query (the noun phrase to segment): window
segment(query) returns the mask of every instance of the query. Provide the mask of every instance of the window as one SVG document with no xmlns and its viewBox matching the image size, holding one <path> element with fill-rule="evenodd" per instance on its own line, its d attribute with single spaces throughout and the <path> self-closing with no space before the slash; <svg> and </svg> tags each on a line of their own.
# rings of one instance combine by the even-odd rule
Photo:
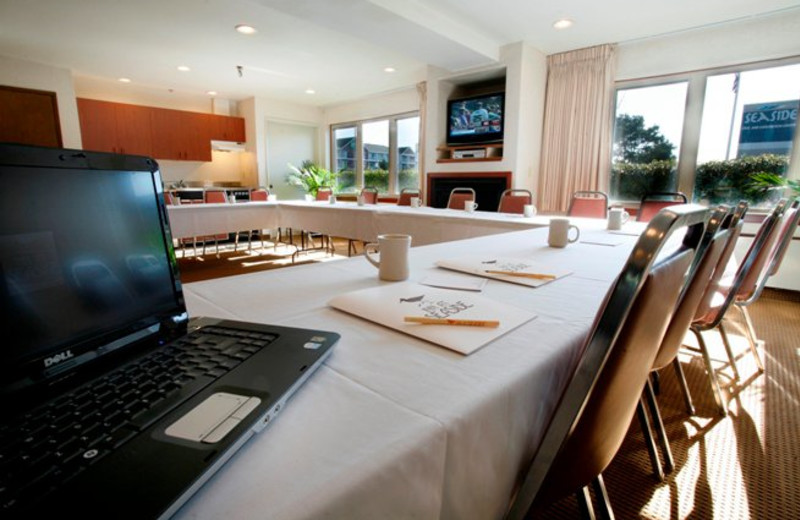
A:
<svg viewBox="0 0 800 520">
<path fill-rule="evenodd" d="M 800 156 L 795 149 L 797 138 L 796 126 L 800 95 L 800 65 L 789 60 L 676 75 L 667 79 L 627 82 L 617 89 L 612 167 L 609 190 L 611 197 L 619 201 L 637 201 L 645 191 L 682 191 L 698 202 L 710 204 L 730 203 L 747 200 L 754 209 L 760 205 L 771 206 L 783 194 L 787 179 L 796 180 L 800 174 L 800 165 L 792 165 L 792 155 Z"/>
<path fill-rule="evenodd" d="M 773 184 L 786 177 L 795 138 L 800 89 L 800 64 L 709 76 L 706 82 L 694 194 L 695 199 L 716 203 L 735 203 L 745 198 L 753 205 L 773 205 L 784 191 L 759 182 L 760 174 L 774 174 Z"/>
<path fill-rule="evenodd" d="M 333 169 L 338 175 L 338 191 L 343 193 L 359 191 L 363 187 L 373 187 L 383 194 L 395 194 L 405 187 L 419 188 L 418 154 L 419 142 L 419 116 L 407 114 L 393 117 L 332 126 L 332 161 Z"/>
<path fill-rule="evenodd" d="M 638 201 L 648 192 L 677 191 L 677 156 L 681 143 L 684 109 L 686 102 L 687 82 L 617 90 L 613 147 L 610 195 L 615 200 Z"/>
</svg>

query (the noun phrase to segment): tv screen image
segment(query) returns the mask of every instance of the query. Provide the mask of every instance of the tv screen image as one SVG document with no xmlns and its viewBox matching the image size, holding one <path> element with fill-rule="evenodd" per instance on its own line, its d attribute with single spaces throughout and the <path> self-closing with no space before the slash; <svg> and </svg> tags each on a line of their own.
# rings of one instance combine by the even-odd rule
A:
<svg viewBox="0 0 800 520">
<path fill-rule="evenodd" d="M 466 98 L 453 99 L 448 102 L 448 144 L 473 144 L 499 142 L 503 140 L 503 123 L 504 95 L 500 93 Z"/>
</svg>

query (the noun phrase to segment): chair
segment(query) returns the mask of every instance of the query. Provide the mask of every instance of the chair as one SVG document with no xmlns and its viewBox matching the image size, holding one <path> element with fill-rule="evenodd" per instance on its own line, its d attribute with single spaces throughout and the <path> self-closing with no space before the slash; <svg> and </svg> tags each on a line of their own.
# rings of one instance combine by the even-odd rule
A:
<svg viewBox="0 0 800 520">
<path fill-rule="evenodd" d="M 329 236 L 314 232 L 303 230 L 301 233 L 301 245 L 292 255 L 293 264 L 297 255 L 302 252 L 319 251 L 324 251 L 329 252 L 332 256 L 334 253 L 333 242 Z M 315 200 L 320 201 L 329 201 L 333 195 L 333 189 L 328 186 L 320 186 L 317 191 Z M 314 243 L 314 237 L 320 237 L 320 245 L 315 247 Z M 306 247 L 306 237 L 312 245 L 311 247 Z M 292 231 L 290 227 L 290 238 L 292 235 Z"/>
<path fill-rule="evenodd" d="M 573 193 L 567 213 L 570 216 L 596 218 L 607 218 L 608 214 L 608 197 L 606 193 L 601 191 L 577 191 Z"/>
<path fill-rule="evenodd" d="M 260 188 L 251 191 L 250 196 L 250 201 L 268 201 L 269 192 L 266 188 Z"/>
<path fill-rule="evenodd" d="M 726 245 L 733 234 L 738 218 L 734 220 L 734 211 L 725 206 L 721 206 L 712 213 L 694 259 L 688 282 L 662 340 L 652 367 L 651 377 L 644 386 L 643 395 L 649 408 L 664 459 L 663 470 L 657 454 L 654 441 L 649 427 L 642 422 L 641 427 L 653 465 L 654 471 L 659 480 L 663 480 L 664 472 L 670 473 L 674 468 L 674 462 L 655 394 L 653 381 L 658 382 L 658 371 L 672 365 L 677 377 L 689 415 L 694 415 L 695 411 L 681 364 L 677 356 L 681 348 L 685 336 L 694 317 L 701 298 L 705 291 Z"/>
<path fill-rule="evenodd" d="M 365 204 L 377 204 L 378 200 L 378 189 L 371 187 L 365 187 L 361 190 L 360 194 L 362 197 Z"/>
<path fill-rule="evenodd" d="M 420 194 L 419 190 L 410 188 L 403 188 L 400 193 L 398 198 L 397 205 L 400 206 L 410 206 L 412 197 L 420 197 Z"/>
<path fill-rule="evenodd" d="M 529 205 L 533 203 L 532 192 L 526 189 L 507 189 L 501 194 L 497 212 L 503 213 L 524 214 L 524 205 Z"/>
<path fill-rule="evenodd" d="M 642 222 L 647 222 L 657 214 L 662 209 L 666 207 L 678 204 L 685 204 L 689 202 L 686 195 L 681 192 L 651 192 L 645 194 L 640 201 L 640 206 L 637 215 L 637 221 Z"/>
<path fill-rule="evenodd" d="M 770 214 L 763 220 L 753 241 L 742 261 L 738 266 L 731 285 L 726 288 L 721 282 L 726 267 L 732 255 L 735 243 L 729 243 L 723 253 L 699 305 L 690 329 L 697 339 L 717 407 L 722 416 L 727 415 L 727 407 L 723 400 L 716 371 L 712 363 L 707 345 L 701 333 L 717 328 L 728 357 L 734 380 L 740 379 L 735 356 L 730 344 L 723 320 L 730 306 L 739 299 L 745 300 L 758 292 L 758 287 L 768 271 L 770 258 L 780 230 L 780 223 L 787 206 L 787 200 L 781 200 Z M 757 351 L 755 337 L 749 337 L 749 346 L 758 367 L 758 374 L 763 373 L 763 365 Z"/>
<path fill-rule="evenodd" d="M 618 278 L 607 294 L 586 341 L 577 366 L 559 401 L 527 472 L 511 504 L 507 517 L 511 519 L 523 519 L 529 510 L 541 508 L 573 492 L 577 493 L 579 504 L 587 516 L 593 513 L 588 485 L 592 485 L 607 518 L 614 518 L 602 478 L 602 474 L 622 444 L 634 414 L 643 409 L 641 394 L 648 376 L 703 234 L 708 210 L 698 204 L 666 209 L 654 217 L 640 238 Z M 679 230 L 689 227 L 682 244 L 669 254 L 659 255 L 665 243 Z"/>
<path fill-rule="evenodd" d="M 320 201 L 328 201 L 333 194 L 333 191 L 331 187 L 325 186 L 319 186 L 315 199 L 315 200 Z"/>
<path fill-rule="evenodd" d="M 466 201 L 474 201 L 476 197 L 474 189 L 465 187 L 457 187 L 452 190 L 449 196 L 447 208 L 452 209 L 465 209 L 464 205 Z"/>
</svg>

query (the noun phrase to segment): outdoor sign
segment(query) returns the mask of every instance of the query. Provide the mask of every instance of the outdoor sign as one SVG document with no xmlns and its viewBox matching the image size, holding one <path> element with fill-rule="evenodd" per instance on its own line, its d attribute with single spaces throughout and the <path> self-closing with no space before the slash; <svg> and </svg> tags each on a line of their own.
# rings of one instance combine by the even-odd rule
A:
<svg viewBox="0 0 800 520">
<path fill-rule="evenodd" d="M 738 156 L 769 154 L 790 155 L 796 125 L 800 100 L 787 101 L 744 105 L 739 141 Z"/>
</svg>

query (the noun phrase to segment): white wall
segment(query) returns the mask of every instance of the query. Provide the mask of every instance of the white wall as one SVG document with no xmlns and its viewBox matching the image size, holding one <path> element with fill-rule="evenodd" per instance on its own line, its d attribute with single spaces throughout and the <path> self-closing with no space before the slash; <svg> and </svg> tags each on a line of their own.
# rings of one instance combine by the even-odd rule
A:
<svg viewBox="0 0 800 520">
<path fill-rule="evenodd" d="M 63 145 L 67 148 L 82 148 L 80 128 L 72 76 L 69 70 L 0 56 L 0 84 L 9 86 L 56 92 Z"/>
<path fill-rule="evenodd" d="M 629 80 L 727 66 L 800 55 L 800 10 L 767 17 L 747 20 L 718 27 L 709 27 L 656 38 L 652 38 L 620 44 L 618 48 L 617 80 Z"/>
</svg>

